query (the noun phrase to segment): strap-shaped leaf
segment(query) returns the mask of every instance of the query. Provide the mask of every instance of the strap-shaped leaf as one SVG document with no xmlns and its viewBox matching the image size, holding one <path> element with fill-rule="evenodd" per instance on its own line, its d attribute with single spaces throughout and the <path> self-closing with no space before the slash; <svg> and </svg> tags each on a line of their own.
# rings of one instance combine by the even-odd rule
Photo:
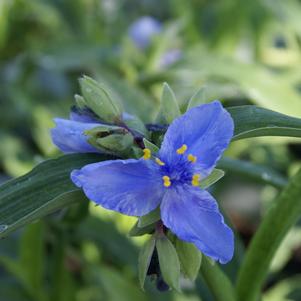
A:
<svg viewBox="0 0 301 301">
<path fill-rule="evenodd" d="M 11 180 L 0 186 L 0 230 L 1 228 L 0 238 L 17 229 L 24 225 L 66 206 L 81 200 L 85 198 L 83 193 L 70 181 L 70 172 L 74 169 L 79 168 L 89 163 L 110 159 L 110 156 L 91 154 L 75 154 L 73 155 L 65 155 L 56 159 L 48 160 L 40 164 L 27 174 L 19 178 Z"/>
<path fill-rule="evenodd" d="M 235 127 L 235 131 L 234 135 L 233 140 L 237 140 L 246 138 L 264 136 L 278 136 L 301 137 L 301 119 L 299 118 L 291 117 L 277 112 L 251 105 L 241 106 L 227 108 L 232 117 L 234 121 Z"/>
</svg>

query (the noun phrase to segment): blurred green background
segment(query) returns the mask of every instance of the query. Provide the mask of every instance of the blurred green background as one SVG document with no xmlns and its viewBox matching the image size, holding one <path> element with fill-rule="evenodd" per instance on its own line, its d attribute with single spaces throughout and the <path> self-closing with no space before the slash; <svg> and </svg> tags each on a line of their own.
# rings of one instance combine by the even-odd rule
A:
<svg viewBox="0 0 301 301">
<path fill-rule="evenodd" d="M 67 117 L 74 96 L 79 90 L 77 79 L 85 73 L 104 83 L 113 96 L 122 102 L 127 112 L 138 115 L 147 123 L 151 122 L 158 108 L 163 81 L 167 81 L 175 91 L 180 105 L 184 108 L 190 97 L 202 87 L 206 87 L 206 100 L 220 99 L 227 106 L 254 104 L 301 118 L 301 1 L 293 0 L 213 0 L 171 0 L 167 1 L 151 0 L 0 0 L 0 182 L 22 175 L 44 159 L 59 156 L 59 151 L 52 145 L 49 133 L 53 116 Z M 140 290 L 137 278 L 137 257 L 139 249 L 145 238 L 133 239 L 126 234 L 136 220 L 85 204 L 65 210 L 29 226 L 0 242 L 0 301 L 36 300 L 40 301 L 163 300 L 188 301 L 212 301 L 213 297 L 200 276 L 194 284 L 183 280 L 183 295 L 172 292 L 158 293 L 152 283 L 147 283 L 147 293 Z M 223 179 L 214 186 L 213 192 L 230 219 L 239 236 L 236 259 L 222 268 L 235 280 L 243 250 L 256 230 L 257 225 L 279 191 L 279 187 L 262 183 L 247 175 L 249 171 L 237 172 L 232 165 Z M 271 169 L 284 181 L 300 167 L 301 151 L 300 141 L 295 138 L 265 138 L 249 139 L 232 143 L 226 154 L 235 160 L 243 160 Z M 301 222 L 292 229 L 280 248 L 272 265 L 267 286 L 264 291 L 264 301 L 301 300 L 301 228 Z M 130 26 L 142 16 L 151 16 L 161 23 L 161 31 L 152 37 L 147 47 L 138 48 L 129 33 Z M 230 163 L 241 165 L 239 161 Z"/>
</svg>

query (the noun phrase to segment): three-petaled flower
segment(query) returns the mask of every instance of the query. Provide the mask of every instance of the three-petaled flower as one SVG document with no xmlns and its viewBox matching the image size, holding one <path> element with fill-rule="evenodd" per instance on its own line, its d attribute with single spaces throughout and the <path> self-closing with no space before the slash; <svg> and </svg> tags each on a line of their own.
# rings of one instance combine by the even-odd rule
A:
<svg viewBox="0 0 301 301">
<path fill-rule="evenodd" d="M 206 255 L 222 263 L 226 263 L 232 258 L 234 249 L 234 240 L 232 230 L 226 225 L 215 200 L 210 193 L 199 187 L 200 181 L 210 174 L 223 152 L 227 147 L 233 135 L 233 119 L 217 100 L 191 109 L 173 121 L 166 133 L 158 154 L 152 154 L 149 149 L 144 149 L 144 154 L 141 159 L 115 160 L 106 161 L 87 165 L 79 170 L 74 170 L 71 174 L 71 179 L 77 186 L 82 188 L 89 199 L 105 208 L 133 216 L 143 216 L 160 206 L 162 223 L 182 240 L 193 243 L 196 247 Z"/>
</svg>

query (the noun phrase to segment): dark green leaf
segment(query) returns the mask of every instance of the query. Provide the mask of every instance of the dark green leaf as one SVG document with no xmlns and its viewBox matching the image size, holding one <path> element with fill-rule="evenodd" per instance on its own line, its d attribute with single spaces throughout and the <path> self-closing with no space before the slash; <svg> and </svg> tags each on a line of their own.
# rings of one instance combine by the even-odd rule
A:
<svg viewBox="0 0 301 301">
<path fill-rule="evenodd" d="M 280 188 L 284 187 L 287 183 L 287 179 L 277 172 L 270 168 L 266 166 L 259 165 L 249 162 L 241 160 L 234 159 L 223 157 L 218 163 L 218 167 L 222 168 L 230 173 L 234 173 L 240 176 L 243 176 L 254 180 L 260 182 L 269 184 Z"/>
<path fill-rule="evenodd" d="M 157 238 L 156 243 L 160 267 L 164 281 L 170 286 L 178 291 L 180 291 L 179 281 L 180 277 L 180 264 L 178 256 L 174 246 L 168 239 L 165 235 Z"/>
<path fill-rule="evenodd" d="M 269 271 L 270 264 L 280 244 L 287 233 L 300 217 L 301 213 L 301 169 L 293 178 L 292 178 L 287 186 L 275 201 L 273 205 L 268 212 L 252 240 L 242 264 L 238 278 L 237 287 L 238 300 L 253 301 L 258 300 L 259 293 L 265 279 Z"/>
<path fill-rule="evenodd" d="M 234 121 L 235 126 L 235 130 L 233 140 L 237 140 L 246 138 L 264 136 L 278 136 L 301 137 L 301 119 L 289 116 L 266 109 L 255 106 L 239 106 L 227 108 L 232 117 Z"/>
<path fill-rule="evenodd" d="M 161 216 L 160 212 L 160 208 L 158 206 L 158 208 L 152 211 L 146 215 L 140 217 L 138 221 L 138 226 L 139 228 L 143 228 L 152 224 L 153 224 L 159 220 L 160 220 Z"/>
<path fill-rule="evenodd" d="M 155 224 L 150 224 L 144 227 L 139 227 L 137 222 L 130 231 L 129 234 L 129 236 L 135 237 L 136 236 L 141 236 L 147 234 L 149 234 L 153 232 L 155 228 Z"/>
<path fill-rule="evenodd" d="M 155 238 L 152 236 L 144 245 L 141 249 L 139 254 L 138 263 L 139 280 L 141 288 L 144 289 L 144 284 L 147 273 L 151 260 L 155 246 Z"/>
<path fill-rule="evenodd" d="M 66 155 L 56 159 L 48 160 L 40 164 L 29 173 L 19 178 L 7 182 L 0 186 L 0 220 L 1 230 L 0 237 L 3 237 L 22 226 L 42 217 L 59 209 L 81 200 L 85 198 L 83 193 L 70 181 L 70 172 L 74 169 L 79 168 L 86 164 L 112 158 L 104 155 L 88 154 L 75 154 L 73 155 Z"/>
<path fill-rule="evenodd" d="M 196 248 L 194 244 L 185 242 L 178 239 L 176 241 L 176 246 L 177 254 L 178 254 L 181 265 L 181 269 L 184 274 L 191 280 L 194 281 L 198 275 L 201 264 L 202 257 L 202 253 Z"/>
</svg>

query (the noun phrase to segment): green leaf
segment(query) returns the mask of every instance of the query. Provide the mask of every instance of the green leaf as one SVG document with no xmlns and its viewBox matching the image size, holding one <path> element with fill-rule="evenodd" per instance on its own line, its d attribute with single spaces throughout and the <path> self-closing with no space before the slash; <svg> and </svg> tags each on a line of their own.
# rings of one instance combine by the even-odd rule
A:
<svg viewBox="0 0 301 301">
<path fill-rule="evenodd" d="M 144 138 L 143 137 L 143 141 L 146 148 L 150 149 L 152 153 L 156 153 L 160 150 L 159 149 L 156 145 Z"/>
<path fill-rule="evenodd" d="M 216 301 L 236 301 L 235 292 L 232 283 L 226 275 L 219 267 L 216 263 L 212 263 L 206 256 L 202 256 L 201 272 L 207 284 L 215 298 Z M 236 299 L 239 300 L 246 300 L 244 299 Z"/>
<path fill-rule="evenodd" d="M 147 273 L 151 260 L 155 246 L 156 241 L 153 235 L 144 245 L 141 249 L 139 255 L 138 262 L 138 266 L 139 280 L 141 288 L 144 289 L 144 284 Z"/>
<path fill-rule="evenodd" d="M 59 209 L 81 200 L 85 199 L 84 194 L 70 181 L 70 172 L 74 169 L 79 168 L 87 164 L 112 158 L 110 156 L 91 154 L 75 154 L 73 155 L 65 155 L 57 159 L 48 160 L 40 164 L 27 174 L 19 178 L 11 180 L 0 186 L 0 221 L 1 229 L 0 238 L 4 237 L 9 233 L 31 222 Z"/>
<path fill-rule="evenodd" d="M 203 189 L 205 189 L 212 185 L 221 179 L 225 174 L 225 172 L 223 170 L 214 168 L 209 176 L 208 176 L 203 180 L 201 180 L 200 187 Z"/>
<path fill-rule="evenodd" d="M 160 220 L 161 216 L 160 212 L 160 208 L 159 207 L 157 208 L 146 215 L 142 216 L 138 219 L 138 226 L 139 228 L 143 228 L 149 225 L 153 224 L 159 220 Z"/>
<path fill-rule="evenodd" d="M 178 239 L 176 241 L 176 246 L 177 254 L 178 254 L 181 265 L 181 269 L 184 274 L 191 280 L 194 281 L 198 275 L 201 264 L 202 258 L 202 253 L 196 248 L 194 244 L 185 242 Z"/>
<path fill-rule="evenodd" d="M 107 92 L 104 86 L 97 82 L 93 79 L 87 76 L 83 76 L 79 81 L 81 87 L 81 91 L 87 106 L 89 108 L 97 114 L 103 121 L 111 123 L 115 123 L 120 119 L 121 113 L 121 109 L 120 104 L 112 100 L 110 96 Z"/>
<path fill-rule="evenodd" d="M 207 103 L 210 101 L 207 97 L 206 88 L 207 87 L 201 87 L 190 99 L 188 102 L 187 109 L 188 110 L 196 106 Z"/>
<path fill-rule="evenodd" d="M 178 256 L 174 246 L 168 239 L 165 235 L 157 238 L 156 243 L 160 267 L 164 281 L 170 286 L 180 292 L 179 279 L 180 281 L 180 264 Z"/>
<path fill-rule="evenodd" d="M 132 228 L 129 233 L 129 236 L 133 237 L 140 236 L 154 232 L 155 226 L 155 224 L 150 224 L 144 227 L 139 227 L 137 222 Z"/>
<path fill-rule="evenodd" d="M 287 179 L 283 176 L 269 167 L 260 165 L 245 161 L 226 157 L 224 157 L 219 161 L 217 166 L 231 173 L 237 174 L 237 175 L 252 179 L 259 182 L 269 184 L 279 188 L 283 188 L 287 183 Z"/>
<path fill-rule="evenodd" d="M 266 109 L 253 106 L 239 106 L 235 107 L 231 107 L 227 108 L 233 119 L 234 120 L 235 128 L 233 140 L 237 140 L 246 138 L 264 136 L 278 136 L 301 137 L 301 119 L 289 116 Z"/>
<path fill-rule="evenodd" d="M 238 300 L 253 301 L 258 300 L 260 290 L 267 276 L 272 259 L 281 243 L 284 238 L 290 229 L 296 222 L 299 218 L 301 214 L 301 169 L 289 182 L 287 186 L 274 202 L 274 204 L 270 209 L 263 220 L 251 242 L 241 267 L 237 283 L 237 290 Z"/>
<path fill-rule="evenodd" d="M 163 89 L 161 98 L 161 102 L 159 112 L 157 118 L 157 122 L 163 124 L 169 124 L 176 118 L 181 115 L 178 103 L 174 94 L 174 93 L 170 87 L 167 83 L 163 83 Z"/>
</svg>

